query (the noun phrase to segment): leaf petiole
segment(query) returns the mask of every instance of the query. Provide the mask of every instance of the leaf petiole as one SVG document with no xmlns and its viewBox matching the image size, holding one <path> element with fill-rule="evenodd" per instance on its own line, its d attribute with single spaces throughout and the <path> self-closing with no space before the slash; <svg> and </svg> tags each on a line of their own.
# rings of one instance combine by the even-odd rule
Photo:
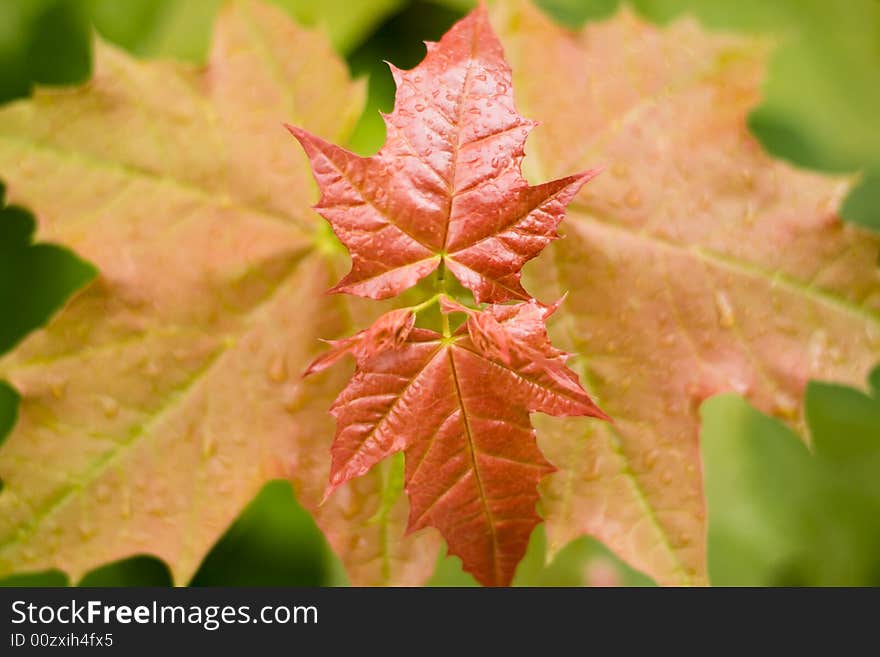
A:
<svg viewBox="0 0 880 657">
<path fill-rule="evenodd" d="M 438 302 L 443 293 L 439 292 L 428 299 L 421 303 L 410 307 L 410 310 L 414 313 L 418 313 L 430 307 Z"/>
</svg>

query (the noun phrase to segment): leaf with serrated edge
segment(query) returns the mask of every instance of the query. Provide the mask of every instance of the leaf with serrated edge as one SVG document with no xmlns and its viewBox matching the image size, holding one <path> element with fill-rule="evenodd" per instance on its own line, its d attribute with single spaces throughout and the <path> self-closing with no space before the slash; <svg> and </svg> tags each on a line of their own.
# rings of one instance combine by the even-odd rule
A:
<svg viewBox="0 0 880 657">
<path fill-rule="evenodd" d="M 319 339 L 347 333 L 369 315 L 358 303 L 325 296 L 341 264 L 315 247 L 314 187 L 306 160 L 292 149 L 280 123 L 293 120 L 328 138 L 340 139 L 351 129 L 363 99 L 363 87 L 349 82 L 345 67 L 318 33 L 299 29 L 279 10 L 244 0 L 228 4 L 218 20 L 211 60 L 205 70 L 170 63 L 140 62 L 97 42 L 94 78 L 80 89 L 38 91 L 33 99 L 0 108 L 0 170 L 11 200 L 34 210 L 40 239 L 64 244 L 99 267 L 102 276 L 69 303 L 50 323 L 0 362 L 0 375 L 12 382 L 22 397 L 19 422 L 0 451 L 0 574 L 60 567 L 75 580 L 94 566 L 139 553 L 155 554 L 167 562 L 177 583 L 186 583 L 209 548 L 268 478 L 288 477 L 345 564 L 354 584 L 415 584 L 430 576 L 440 543 L 429 532 L 402 538 L 408 505 L 403 497 L 383 513 L 383 473 L 378 470 L 347 486 L 319 509 L 318 502 L 328 474 L 332 420 L 325 410 L 346 379 L 343 371 L 298 382 L 298 375 L 320 347 Z"/>
<path fill-rule="evenodd" d="M 680 21 L 666 28 L 653 27 L 626 12 L 576 33 L 559 28 L 524 0 L 496 4 L 493 20 L 513 69 L 519 107 L 543 122 L 533 135 L 526 170 L 540 180 L 596 161 L 608 166 L 607 172 L 572 202 L 564 238 L 525 277 L 532 290 L 548 300 L 570 292 L 553 328 L 554 342 L 582 357 L 576 368 L 616 424 L 545 420 L 539 424 L 539 446 L 560 471 L 545 480 L 541 494 L 550 548 L 556 550 L 583 533 L 598 537 L 629 562 L 667 584 L 705 583 L 705 524 L 698 442 L 698 405 L 707 397 L 727 390 L 742 393 L 759 409 L 776 414 L 803 430 L 803 388 L 810 377 L 861 384 L 870 366 L 880 358 L 880 282 L 877 239 L 840 222 L 836 210 L 852 181 L 803 171 L 768 157 L 748 131 L 745 118 L 758 101 L 768 48 L 752 40 L 704 33 L 693 21 Z"/>
<path fill-rule="evenodd" d="M 377 352 L 356 352 L 358 367 L 351 381 L 332 406 L 337 423 L 329 491 L 371 470 L 377 463 L 399 450 L 406 454 L 405 486 L 411 502 L 409 528 L 437 527 L 448 543 L 450 553 L 461 557 L 464 567 L 485 585 L 508 585 L 539 519 L 535 509 L 539 479 L 554 469 L 537 448 L 528 413 L 541 412 L 563 416 L 581 415 L 605 418 L 565 365 L 565 356 L 551 347 L 544 325 L 544 309 L 532 302 L 471 312 L 472 316 L 497 313 L 499 332 L 517 333 L 518 343 L 529 344 L 534 354 L 511 350 L 506 362 L 496 357 L 497 349 L 483 350 L 472 341 L 464 325 L 451 339 L 426 329 L 414 329 L 404 342 Z"/>
<path fill-rule="evenodd" d="M 524 141 L 534 123 L 520 116 L 514 107 L 509 67 L 482 5 L 448 30 L 439 43 L 429 43 L 426 58 L 410 72 L 391 67 L 397 87 L 394 111 L 385 117 L 388 140 L 375 156 L 361 157 L 294 126 L 288 126 L 310 159 L 323 196 L 316 207 L 351 253 L 352 269 L 334 290 L 379 299 L 397 295 L 437 269 L 442 263 L 480 302 L 530 298 L 520 283 L 520 268 L 557 237 L 557 227 L 572 196 L 597 173 L 595 169 L 531 187 L 520 173 Z"/>
</svg>

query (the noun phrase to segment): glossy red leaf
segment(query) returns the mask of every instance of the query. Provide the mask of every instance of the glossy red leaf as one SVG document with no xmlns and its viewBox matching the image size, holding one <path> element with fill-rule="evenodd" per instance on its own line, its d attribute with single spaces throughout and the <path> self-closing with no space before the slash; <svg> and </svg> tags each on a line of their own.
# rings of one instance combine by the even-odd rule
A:
<svg viewBox="0 0 880 657">
<path fill-rule="evenodd" d="M 332 453 L 330 490 L 366 472 L 382 459 L 402 449 L 406 455 L 406 489 L 410 498 L 410 531 L 432 525 L 442 532 L 451 553 L 461 557 L 465 568 L 485 585 L 508 585 L 526 547 L 531 530 L 540 520 L 535 510 L 538 480 L 555 469 L 539 452 L 528 413 L 542 412 L 554 415 L 605 417 L 580 386 L 575 375 L 565 366 L 565 355 L 551 346 L 543 323 L 547 309 L 534 302 L 493 307 L 481 312 L 464 308 L 476 326 L 491 325 L 495 330 L 481 335 L 479 346 L 472 340 L 470 320 L 449 339 L 426 329 L 412 329 L 405 341 L 376 352 L 357 352 L 359 369 L 331 408 L 338 425 Z M 447 305 L 446 312 L 460 308 Z"/>
<path fill-rule="evenodd" d="M 514 108 L 510 69 L 482 6 L 452 27 L 439 43 L 429 43 L 427 57 L 412 71 L 392 70 L 397 86 L 394 112 L 385 117 L 388 138 L 384 147 L 373 157 L 361 157 L 298 128 L 288 126 L 306 152 L 323 195 L 315 209 L 327 219 L 352 256 L 352 269 L 333 290 L 378 299 L 397 295 L 437 269 L 441 262 L 473 293 L 478 302 L 530 298 L 520 284 L 520 269 L 553 239 L 566 206 L 583 184 L 598 172 L 594 170 L 531 187 L 520 173 L 524 142 L 534 123 L 520 116 Z"/>
</svg>

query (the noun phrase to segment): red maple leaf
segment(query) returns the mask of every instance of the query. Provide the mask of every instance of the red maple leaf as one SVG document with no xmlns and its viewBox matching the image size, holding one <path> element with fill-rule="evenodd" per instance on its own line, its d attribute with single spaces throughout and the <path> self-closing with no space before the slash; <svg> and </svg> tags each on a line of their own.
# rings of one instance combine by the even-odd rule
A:
<svg viewBox="0 0 880 657">
<path fill-rule="evenodd" d="M 478 302 L 530 298 L 520 284 L 520 269 L 553 239 L 566 206 L 583 184 L 598 173 L 594 170 L 531 187 L 519 172 L 525 139 L 535 123 L 520 116 L 514 108 L 510 69 L 482 6 L 451 28 L 439 43 L 428 43 L 428 54 L 420 65 L 408 72 L 391 67 L 397 86 L 394 112 L 385 116 L 387 142 L 374 157 L 361 157 L 294 126 L 287 126 L 306 151 L 323 195 L 316 207 L 352 255 L 352 269 L 333 290 L 378 299 L 397 295 L 437 269 L 441 262 L 473 293 Z"/>
<path fill-rule="evenodd" d="M 410 72 L 393 70 L 398 85 L 395 111 L 386 118 L 388 141 L 377 155 L 365 159 L 289 125 L 308 155 L 322 195 L 317 207 L 352 254 L 352 270 L 333 290 L 380 299 L 396 295 L 437 269 L 439 293 L 419 305 L 385 313 L 369 328 L 337 342 L 308 368 L 306 374 L 321 371 L 350 352 L 357 361 L 356 373 L 330 409 L 337 422 L 327 494 L 395 452 L 405 452 L 405 485 L 410 501 L 409 530 L 436 526 L 465 567 L 484 585 L 509 585 L 539 517 L 535 511 L 538 479 L 555 469 L 539 452 L 529 413 L 605 418 L 566 365 L 567 354 L 551 346 L 544 323 L 557 306 L 545 306 L 532 299 L 520 284 L 521 267 L 554 239 L 567 204 L 596 170 L 531 187 L 520 174 L 524 140 L 533 123 L 518 115 L 513 106 L 510 72 L 482 5 L 429 47 L 425 61 Z M 472 291 L 477 304 L 491 302 L 487 308 L 469 308 L 445 294 L 445 269 Z M 441 308 L 441 332 L 415 327 L 416 314 L 438 302 Z M 466 321 L 455 331 L 450 330 L 449 314 L 466 314 Z"/>
<path fill-rule="evenodd" d="M 564 363 L 568 356 L 551 346 L 543 323 L 548 310 L 532 301 L 511 306 L 492 306 L 484 311 L 468 310 L 470 320 L 448 339 L 431 330 L 411 329 L 403 342 L 390 343 L 383 349 L 353 349 L 341 341 L 333 354 L 354 353 L 358 362 L 355 375 L 330 409 L 337 421 L 337 434 L 332 449 L 330 492 L 352 478 L 363 474 L 385 457 L 403 449 L 406 456 L 405 486 L 411 500 L 409 530 L 431 525 L 441 530 L 451 553 L 460 556 L 465 567 L 484 585 L 507 585 L 526 548 L 531 530 L 540 520 L 535 510 L 539 477 L 555 470 L 538 451 L 528 413 L 541 412 L 559 416 L 584 415 L 605 418 Z M 490 338 L 474 342 L 472 331 L 489 317 L 496 331 Z M 387 315 L 377 320 L 377 325 L 387 324 Z M 373 327 L 360 335 L 374 333 Z"/>
</svg>

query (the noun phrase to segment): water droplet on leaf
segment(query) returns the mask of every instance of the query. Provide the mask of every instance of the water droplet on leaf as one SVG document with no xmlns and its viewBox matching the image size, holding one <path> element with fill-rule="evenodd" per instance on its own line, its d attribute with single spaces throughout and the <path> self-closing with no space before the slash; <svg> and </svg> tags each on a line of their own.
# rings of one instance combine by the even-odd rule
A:
<svg viewBox="0 0 880 657">
<path fill-rule="evenodd" d="M 285 381 L 287 377 L 287 367 L 286 358 L 283 356 L 278 356 L 271 362 L 268 373 L 269 379 L 275 383 L 281 383 Z"/>
<path fill-rule="evenodd" d="M 119 408 L 119 404 L 117 400 L 111 397 L 101 397 L 100 403 L 103 413 L 108 419 L 112 419 L 118 414 Z"/>
<path fill-rule="evenodd" d="M 719 291 L 715 293 L 715 302 L 719 325 L 723 328 L 730 328 L 734 326 L 735 320 L 734 310 L 731 302 L 726 293 Z"/>
<path fill-rule="evenodd" d="M 641 196 L 637 189 L 633 189 L 628 192 L 625 199 L 625 202 L 627 206 L 633 209 L 640 207 L 642 203 Z"/>
</svg>

